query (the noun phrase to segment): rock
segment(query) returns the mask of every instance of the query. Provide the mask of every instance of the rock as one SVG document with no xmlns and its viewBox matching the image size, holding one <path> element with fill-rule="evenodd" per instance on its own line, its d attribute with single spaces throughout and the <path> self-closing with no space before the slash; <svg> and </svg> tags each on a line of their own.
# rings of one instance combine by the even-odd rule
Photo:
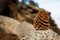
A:
<svg viewBox="0 0 60 40">
<path fill-rule="evenodd" d="M 4 36 L 3 38 L 6 37 L 6 38 L 10 38 L 11 35 L 11 38 L 16 37 L 14 38 L 18 38 L 16 39 L 18 40 L 19 37 L 20 40 L 57 40 L 58 39 L 59 40 L 60 39 L 60 35 L 58 36 L 59 35 L 50 29 L 46 30 L 36 30 L 33 25 L 24 21 L 25 22 L 20 22 L 14 19 L 8 17 L 2 16 L 0 14 L 0 28 L 1 28 L 5 31 L 1 32 L 6 34 L 3 35 Z M 4 35 L 6 35 L 5 37 Z M 10 39 L 12 40 L 14 39 Z M 0 30 L 0 31 L 1 31 L 2 30 Z M 1 35 L 1 34 L 0 33 L 0 35 Z M 16 36 L 14 36 L 14 35 L 15 35 Z M 4 38 L 4 40 L 5 40 L 5 39 Z"/>
<path fill-rule="evenodd" d="M 35 31 L 32 30 L 30 34 L 29 32 L 28 36 L 27 34 L 25 38 L 22 39 L 26 40 L 57 40 L 57 39 L 59 40 L 60 38 L 59 39 L 58 38 L 58 34 L 54 32 L 50 29 L 46 30 L 33 30 Z"/>
<path fill-rule="evenodd" d="M 60 40 L 60 34 L 57 39 L 55 40 Z"/>
<path fill-rule="evenodd" d="M 20 30 L 19 32 L 20 27 L 20 23 L 17 21 L 11 18 L 3 16 L 0 15 L 0 28 L 1 28 L 6 32 L 10 34 L 16 34 L 17 36 L 20 35 Z M 20 36 L 19 37 L 20 39 Z"/>
<path fill-rule="evenodd" d="M 35 30 L 34 29 L 33 25 L 30 24 L 26 22 L 22 22 L 22 23 L 14 19 L 8 17 L 2 16 L 0 14 L 0 28 L 4 29 L 4 31 L 10 34 L 15 34 L 20 38 L 22 39 L 24 37 L 29 33 L 30 33 L 31 30 Z M 29 27 L 28 28 L 28 26 L 29 26 Z"/>
<path fill-rule="evenodd" d="M 1 28 L 0 29 L 0 40 L 19 40 L 18 36 L 16 34 L 12 34 L 5 32 L 5 30 Z"/>
</svg>

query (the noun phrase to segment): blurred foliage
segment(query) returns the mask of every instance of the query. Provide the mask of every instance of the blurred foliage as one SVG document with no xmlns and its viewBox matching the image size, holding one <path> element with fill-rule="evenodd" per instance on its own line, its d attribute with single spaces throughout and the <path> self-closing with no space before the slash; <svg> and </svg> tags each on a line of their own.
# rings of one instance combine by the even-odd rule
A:
<svg viewBox="0 0 60 40">
<path fill-rule="evenodd" d="M 32 0 L 28 2 L 31 4 L 29 5 L 33 5 L 38 7 L 38 4 L 36 3 Z"/>
<path fill-rule="evenodd" d="M 57 25 L 53 19 L 52 20 L 51 13 L 49 11 L 50 22 L 50 26 L 57 26 Z"/>
<path fill-rule="evenodd" d="M 37 3 L 32 0 L 21 0 L 23 4 L 26 4 L 27 3 L 38 7 L 38 3 Z"/>
<path fill-rule="evenodd" d="M 51 27 L 50 28 L 54 31 L 60 35 L 60 30 L 57 26 L 57 25 L 53 19 L 52 20 L 51 13 L 49 12 L 50 21 L 50 25 Z"/>
<path fill-rule="evenodd" d="M 25 3 L 30 0 L 22 0 L 22 3 Z"/>
</svg>

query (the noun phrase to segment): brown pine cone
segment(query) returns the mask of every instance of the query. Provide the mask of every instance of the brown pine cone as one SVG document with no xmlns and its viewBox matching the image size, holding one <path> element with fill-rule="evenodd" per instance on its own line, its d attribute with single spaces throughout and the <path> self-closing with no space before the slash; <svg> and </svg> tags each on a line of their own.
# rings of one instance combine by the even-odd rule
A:
<svg viewBox="0 0 60 40">
<path fill-rule="evenodd" d="M 49 16 L 48 12 L 44 10 L 40 10 L 36 16 L 34 20 L 34 24 L 33 24 L 36 29 L 39 30 L 45 30 L 49 29 L 50 25 Z"/>
</svg>

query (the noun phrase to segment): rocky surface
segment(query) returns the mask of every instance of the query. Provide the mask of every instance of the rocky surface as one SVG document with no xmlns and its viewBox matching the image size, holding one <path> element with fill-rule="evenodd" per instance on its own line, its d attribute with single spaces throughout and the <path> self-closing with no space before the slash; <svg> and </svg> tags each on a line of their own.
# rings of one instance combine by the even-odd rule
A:
<svg viewBox="0 0 60 40">
<path fill-rule="evenodd" d="M 18 36 L 15 34 L 13 34 L 5 32 L 5 30 L 1 28 L 0 29 L 0 40 L 19 40 Z"/>
<path fill-rule="evenodd" d="M 0 16 L 0 28 L 2 28 L 6 33 L 11 34 L 16 34 L 20 40 L 60 40 L 60 36 L 56 33 L 50 29 L 46 30 L 36 30 L 33 25 L 24 21 L 25 22 L 20 22 L 14 19 L 8 17 L 2 16 Z M 5 36 L 7 36 L 6 34 Z M 9 36 L 8 35 L 8 37 L 9 37 Z M 4 38 L 4 37 L 3 36 L 3 38 Z M 12 38 L 13 38 L 13 37 L 12 36 Z M 11 38 L 11 40 L 12 40 L 12 39 Z"/>
<path fill-rule="evenodd" d="M 30 33 L 31 30 L 35 30 L 34 29 L 33 25 L 30 24 L 26 22 L 20 22 L 14 19 L 8 17 L 2 16 L 0 14 L 0 28 L 4 29 L 4 31 L 10 34 L 16 34 L 16 35 L 20 37 L 18 38 L 23 38 L 24 37 L 29 33 Z M 28 26 L 29 26 L 29 27 L 28 28 Z"/>
<path fill-rule="evenodd" d="M 0 28 L 2 28 L 6 33 L 13 34 L 20 35 L 20 33 L 18 29 L 20 25 L 21 24 L 17 21 L 11 18 L 3 16 L 0 16 Z"/>
<path fill-rule="evenodd" d="M 58 34 L 54 32 L 50 29 L 49 30 L 41 31 L 43 30 L 39 31 L 41 30 L 30 31 L 32 32 L 27 35 L 26 36 L 26 37 L 22 39 L 27 40 L 57 40 L 58 36 Z"/>
</svg>

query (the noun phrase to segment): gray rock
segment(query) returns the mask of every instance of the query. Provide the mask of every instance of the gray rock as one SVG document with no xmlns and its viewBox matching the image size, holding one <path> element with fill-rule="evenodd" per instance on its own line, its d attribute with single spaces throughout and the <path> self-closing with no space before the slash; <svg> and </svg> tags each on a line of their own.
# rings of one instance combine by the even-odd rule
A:
<svg viewBox="0 0 60 40">
<path fill-rule="evenodd" d="M 57 40 L 58 36 L 58 34 L 54 32 L 50 29 L 44 31 L 40 30 L 38 30 L 30 31 L 32 32 L 27 35 L 26 36 L 26 37 L 22 39 L 27 40 Z M 59 39 L 60 39 L 60 38 L 59 37 Z"/>
</svg>

